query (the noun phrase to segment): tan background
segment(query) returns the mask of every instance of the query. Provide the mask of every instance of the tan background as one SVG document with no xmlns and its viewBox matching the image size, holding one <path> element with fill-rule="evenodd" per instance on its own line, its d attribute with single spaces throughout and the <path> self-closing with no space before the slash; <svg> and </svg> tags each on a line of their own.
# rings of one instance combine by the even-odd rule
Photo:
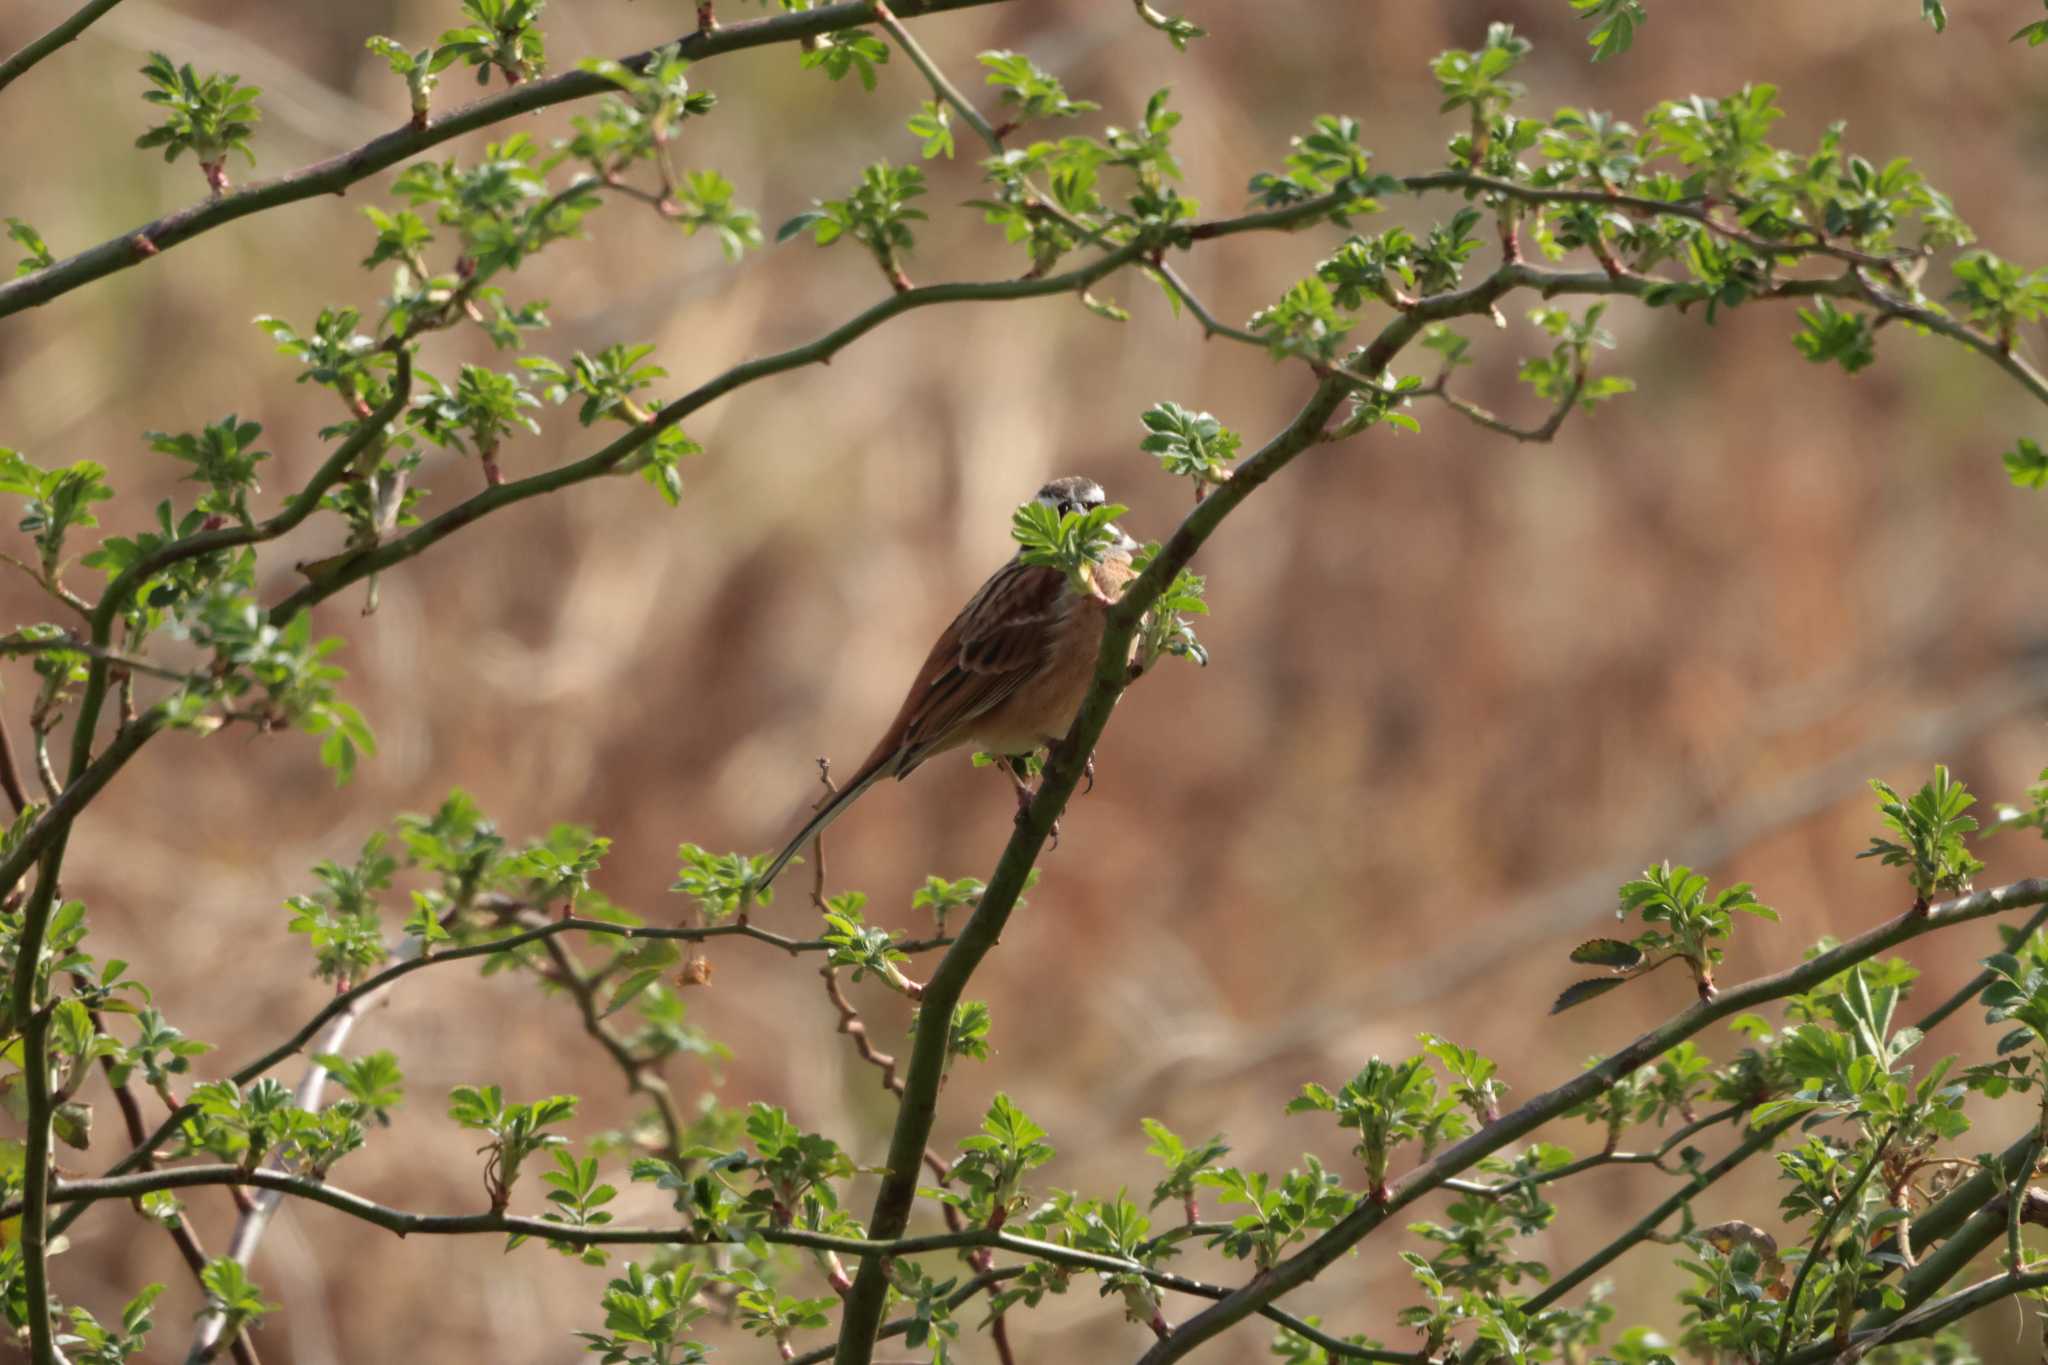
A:
<svg viewBox="0 0 2048 1365">
<path fill-rule="evenodd" d="M 1573 936 L 1599 931 L 1623 876 L 1664 855 L 1755 881 L 1786 922 L 1748 928 L 1727 969 L 1738 979 L 1900 908 L 1898 880 L 1850 857 L 1874 826 L 1861 778 L 1915 782 L 1944 757 L 1982 792 L 2013 797 L 2043 764 L 2042 500 L 2007 487 L 1996 453 L 2048 423 L 1989 365 L 1891 328 L 1876 368 L 1850 381 L 1798 358 L 1789 310 L 1743 310 L 1717 325 L 1619 306 L 1610 318 L 1641 391 L 1532 449 L 1423 408 L 1424 433 L 1314 452 L 1249 504 L 1210 548 L 1213 668 L 1171 668 L 1130 695 L 1100 750 L 1101 779 L 972 992 L 994 1006 L 996 1058 L 955 1074 L 940 1133 L 956 1137 L 1000 1087 L 1048 1126 L 1061 1153 L 1044 1185 L 1150 1188 L 1138 1117 L 1231 1136 L 1241 1160 L 1281 1170 L 1306 1149 L 1343 1162 L 1333 1128 L 1279 1112 L 1304 1079 L 1333 1082 L 1431 1028 L 1492 1054 L 1525 1097 L 1684 1002 L 1668 976 L 1548 1022 Z M 897 321 L 823 368 L 748 390 L 701 415 L 685 507 L 669 512 L 638 482 L 581 488 L 495 517 L 387 579 L 376 617 L 341 599 L 320 609 L 385 750 L 353 787 L 334 791 L 302 738 L 164 738 L 123 776 L 74 841 L 67 888 L 92 904 L 95 949 L 135 960 L 170 1017 L 237 1066 L 321 1003 L 279 903 L 386 817 L 465 786 L 516 837 L 573 818 L 617 840 L 601 886 L 664 921 L 676 842 L 769 849 L 806 798 L 815 754 L 858 761 L 938 627 L 1007 550 L 1007 511 L 1050 473 L 1085 472 L 1107 484 L 1141 537 L 1170 530 L 1186 495 L 1136 449 L 1138 412 L 1160 398 L 1212 409 L 1256 442 L 1307 394 L 1306 376 L 1175 322 L 1147 283 L 1114 285 L 1137 317 L 1119 328 L 1064 300 L 930 311 Z M 1909 2 L 1656 4 L 1635 53 L 1594 67 L 1563 2 L 1188 4 L 1218 34 L 1182 59 L 1119 5 L 1045 1 L 921 22 L 918 33 L 964 84 L 981 48 L 1024 48 L 1121 121 L 1171 82 L 1190 191 L 1221 213 L 1319 111 L 1355 114 L 1386 170 L 1428 169 L 1445 136 L 1426 62 L 1505 17 L 1534 39 L 1530 109 L 1597 106 L 1633 117 L 1658 98 L 1772 80 L 1785 90 L 1784 142 L 1809 147 L 1831 117 L 1874 159 L 1911 155 L 2006 255 L 2038 260 L 2048 200 L 2048 56 L 2003 43 L 2035 6 L 1968 4 L 1937 40 Z M 372 308 L 384 285 L 357 271 L 376 183 L 218 230 L 150 265 L 0 325 L 0 440 L 45 462 L 102 459 L 127 496 L 104 519 L 126 530 L 172 485 L 137 435 L 241 412 L 266 424 L 275 490 L 313 467 L 330 410 L 248 322 L 259 311 L 306 323 L 324 302 Z M 128 148 L 146 122 L 135 69 L 151 46 L 265 86 L 262 173 L 332 154 L 402 120 L 405 92 L 361 47 L 372 32 L 424 43 L 453 20 L 449 5 L 260 5 L 132 1 L 3 97 L 0 211 L 35 221 L 61 255 L 196 198 L 198 172 Z M 266 1361 L 571 1360 L 605 1276 L 493 1240 L 407 1242 L 317 1209 L 282 1218 L 254 1269 L 285 1309 L 259 1336 Z M 553 299 L 547 354 L 647 339 L 681 386 L 817 333 L 878 297 L 882 285 L 851 249 L 767 249 L 736 268 L 621 203 L 515 281 L 513 296 Z M 576 1089 L 594 1131 L 632 1112 L 564 1003 L 456 968 L 412 979 L 355 1042 L 400 1052 L 411 1092 L 395 1133 L 339 1169 L 346 1188 L 422 1210 L 481 1207 L 474 1143 L 442 1115 L 448 1086 L 497 1079 L 516 1097 Z M 797 69 L 789 48 L 723 57 L 697 74 L 725 103 L 691 130 L 678 160 L 725 170 L 770 229 L 876 157 L 916 155 L 900 121 L 927 92 L 900 60 L 872 98 Z M 876 1161 L 890 1105 L 841 1037 L 812 971 L 741 944 L 721 947 L 692 1018 L 738 1053 L 731 1067 L 674 1066 L 680 1091 L 772 1100 Z M 834 881 L 871 892 L 881 921 L 915 927 L 907 895 L 926 871 L 985 875 L 1009 826 L 1002 784 L 950 759 L 873 794 L 834 833 Z M 195 1292 L 165 1242 L 113 1205 L 84 1222 L 55 1272 L 62 1293 L 107 1314 L 142 1280 L 167 1279 L 158 1344 L 180 1352 Z M 1244 318 L 1335 242 L 1323 234 L 1207 247 L 1184 267 L 1221 315 Z M 1024 1360 L 1128 1360 L 1146 1336 L 1083 1288 L 1018 1326 Z M 937 166 L 917 280 L 1010 271 L 971 211 L 973 168 Z M 1665 1191 L 1665 1176 L 1619 1172 L 1569 1186 L 1562 1224 L 1527 1250 L 1568 1266 Z M 680 32 L 687 5 L 555 4 L 545 26 L 557 65 Z M 1295 1305 L 1405 1346 L 1390 1318 L 1409 1290 L 1383 1238 Z M 1466 387 L 1511 414 L 1537 416 L 1512 371 L 1539 338 L 1517 310 Z M 1670 1256 L 1650 1248 L 1616 1268 L 1623 1317 L 1676 1326 Z M 515 475 L 582 455 L 594 441 L 559 412 L 505 455 Z M 1931 996 L 1957 983 L 1993 940 L 1978 930 L 1925 950 Z M 1774 1214 L 1763 1171 L 1700 1200 L 1701 1221 Z M 68 6 L 33 0 L 0 9 L 0 50 L 40 32 Z M 276 555 L 274 590 L 336 534 L 318 520 Z M 189 1199 L 214 1250 L 226 1243 L 227 1200 Z M 438 506 L 471 490 L 476 470 L 435 461 Z M 901 1038 L 897 1002 L 858 988 L 882 1040 Z M 1264 1328 L 1242 1328 L 1214 1359 L 1262 1359 Z M 2022 1352 L 2003 1313 L 1981 1331 L 1986 1350 Z M 471 341 L 439 339 L 428 365 L 449 373 Z M 11 621 L 48 613 L 4 578 Z M 2001 1114 L 1969 1146 L 2003 1145 L 2019 1120 Z M 543 139 L 567 126 L 560 108 L 520 125 Z M 2019 845 L 1996 847 L 1994 875 L 2029 866 Z M 809 913 L 787 895 L 770 920 L 800 930 Z M 1988 1047 L 1962 1020 L 1938 1043 Z M 636 1189 L 621 1216 L 659 1215 Z"/>
</svg>

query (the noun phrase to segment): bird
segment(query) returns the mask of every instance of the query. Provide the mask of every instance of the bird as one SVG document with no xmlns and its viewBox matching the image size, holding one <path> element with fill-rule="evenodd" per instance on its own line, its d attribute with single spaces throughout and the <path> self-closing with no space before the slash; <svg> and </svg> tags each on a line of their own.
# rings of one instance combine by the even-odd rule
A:
<svg viewBox="0 0 2048 1365">
<path fill-rule="evenodd" d="M 1115 541 L 1091 571 L 1094 592 L 1079 589 L 1059 567 L 1024 563 L 1021 551 L 989 577 L 933 645 L 890 725 L 851 779 L 815 812 L 753 883 L 755 896 L 765 891 L 805 844 L 818 836 L 871 786 L 886 776 L 902 779 L 934 755 L 968 745 L 1010 760 L 1049 746 L 1063 736 L 1079 710 L 1091 681 L 1110 607 L 1134 573 L 1131 556 L 1139 544 L 1114 523 L 1107 525 Z M 1046 482 L 1034 499 L 1062 516 L 1104 506 L 1104 489 L 1086 477 L 1066 476 Z M 1020 813 L 1033 794 L 1009 761 L 1001 765 L 1017 789 Z"/>
</svg>

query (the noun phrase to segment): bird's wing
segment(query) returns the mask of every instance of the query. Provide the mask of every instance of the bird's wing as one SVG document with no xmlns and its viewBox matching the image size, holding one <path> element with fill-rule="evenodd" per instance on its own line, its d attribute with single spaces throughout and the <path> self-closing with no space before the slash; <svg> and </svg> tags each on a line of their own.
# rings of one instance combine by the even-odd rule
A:
<svg viewBox="0 0 2048 1365">
<path fill-rule="evenodd" d="M 971 722 L 1005 700 L 1044 666 L 1050 651 L 1066 585 L 1059 569 L 1010 561 L 985 583 L 937 642 L 904 705 L 896 751 L 901 757 L 897 772 L 904 775 L 931 754 L 958 741 Z"/>
</svg>

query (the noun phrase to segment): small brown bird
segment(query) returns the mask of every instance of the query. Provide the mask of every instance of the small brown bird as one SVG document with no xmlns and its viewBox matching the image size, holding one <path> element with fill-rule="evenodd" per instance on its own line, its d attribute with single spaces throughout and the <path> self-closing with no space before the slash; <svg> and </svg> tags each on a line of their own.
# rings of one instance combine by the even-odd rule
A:
<svg viewBox="0 0 2048 1365">
<path fill-rule="evenodd" d="M 1024 756 L 1057 741 L 1071 724 L 1088 690 L 1105 627 L 1107 610 L 1133 575 L 1131 556 L 1138 543 L 1112 524 L 1118 542 L 1092 571 L 1095 592 L 1080 591 L 1059 568 L 1010 560 L 984 583 L 933 646 L 892 723 L 848 784 L 809 820 L 768 867 L 755 888 L 764 891 L 804 844 L 816 837 L 874 783 L 887 775 L 902 779 L 932 755 L 967 745 L 1004 757 Z M 1092 480 L 1072 475 L 1048 482 L 1035 498 L 1061 515 L 1103 506 L 1105 492 Z M 1017 773 L 1004 764 L 1023 804 L 1031 793 Z"/>
</svg>

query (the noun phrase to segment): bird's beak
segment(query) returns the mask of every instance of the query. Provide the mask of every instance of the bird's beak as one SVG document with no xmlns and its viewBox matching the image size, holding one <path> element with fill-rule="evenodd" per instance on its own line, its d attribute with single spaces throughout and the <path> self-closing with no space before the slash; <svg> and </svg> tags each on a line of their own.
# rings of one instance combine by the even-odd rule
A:
<svg viewBox="0 0 2048 1365">
<path fill-rule="evenodd" d="M 1117 542 L 1114 548 L 1117 552 L 1127 555 L 1133 554 L 1141 548 L 1141 544 L 1132 537 L 1119 525 L 1112 523 L 1107 528 L 1114 531 L 1117 537 Z"/>
</svg>

